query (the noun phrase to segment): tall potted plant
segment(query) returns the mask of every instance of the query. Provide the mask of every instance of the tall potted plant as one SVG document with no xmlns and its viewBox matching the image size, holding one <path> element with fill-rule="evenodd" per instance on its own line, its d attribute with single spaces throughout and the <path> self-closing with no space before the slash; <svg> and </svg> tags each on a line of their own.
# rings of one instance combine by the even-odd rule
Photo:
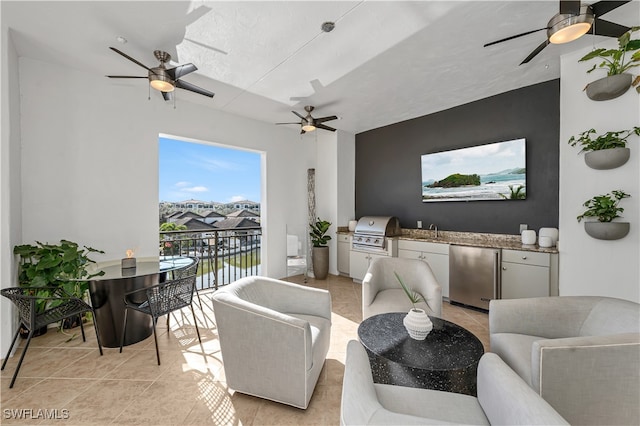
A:
<svg viewBox="0 0 640 426">
<path fill-rule="evenodd" d="M 632 86 L 636 86 L 636 90 L 640 93 L 640 76 L 633 77 L 628 71 L 632 68 L 640 66 L 640 39 L 631 40 L 631 34 L 636 31 L 640 30 L 640 27 L 632 27 L 631 29 L 618 38 L 618 49 L 612 49 L 599 48 L 592 51 L 580 59 L 579 62 L 587 61 L 598 58 L 604 60 L 599 64 L 595 65 L 586 72 L 590 73 L 596 69 L 607 69 L 607 76 L 588 84 L 585 88 L 587 96 L 592 100 L 601 101 L 617 98 L 623 94 Z"/>
<path fill-rule="evenodd" d="M 630 197 L 630 195 L 621 190 L 613 190 L 610 194 L 598 195 L 584 202 L 582 205 L 588 209 L 577 217 L 578 222 L 586 218 L 595 218 L 598 220 L 590 221 L 585 221 L 585 230 L 592 238 L 607 240 L 614 240 L 622 238 L 628 234 L 630 225 L 628 222 L 613 222 L 614 219 L 619 218 L 624 209 L 618 206 L 622 199 Z"/>
<path fill-rule="evenodd" d="M 571 146 L 581 146 L 580 153 L 585 152 L 585 162 L 590 168 L 601 170 L 616 168 L 626 163 L 630 156 L 630 149 L 626 146 L 628 137 L 634 134 L 640 136 L 640 127 L 634 127 L 630 130 L 610 131 L 605 133 L 594 138 L 590 135 L 597 133 L 595 129 L 589 129 L 579 134 L 578 137 L 572 136 L 568 142 Z"/>
<path fill-rule="evenodd" d="M 332 238 L 327 233 L 331 224 L 330 222 L 322 220 L 318 217 L 316 222 L 310 224 L 310 230 L 309 234 L 311 238 L 313 246 L 312 253 L 312 261 L 314 278 L 322 280 L 327 278 L 329 267 L 329 249 L 326 243 Z"/>
</svg>

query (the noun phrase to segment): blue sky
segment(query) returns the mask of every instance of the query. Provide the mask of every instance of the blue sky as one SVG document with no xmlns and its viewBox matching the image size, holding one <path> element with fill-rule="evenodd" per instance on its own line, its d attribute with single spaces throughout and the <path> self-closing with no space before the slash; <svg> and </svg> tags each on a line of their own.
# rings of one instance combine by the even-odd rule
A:
<svg viewBox="0 0 640 426">
<path fill-rule="evenodd" d="M 180 201 L 191 199 L 220 202 L 226 203 L 231 201 L 248 200 L 260 202 L 260 154 L 251 152 L 198 143 L 187 142 L 159 137 L 159 201 Z"/>
</svg>

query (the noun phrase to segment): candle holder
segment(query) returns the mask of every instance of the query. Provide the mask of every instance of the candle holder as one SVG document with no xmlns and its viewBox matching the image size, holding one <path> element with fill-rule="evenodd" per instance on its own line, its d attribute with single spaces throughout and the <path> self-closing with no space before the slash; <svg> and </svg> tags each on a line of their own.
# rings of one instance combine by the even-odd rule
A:
<svg viewBox="0 0 640 426">
<path fill-rule="evenodd" d="M 122 269 L 132 269 L 136 268 L 136 258 L 132 257 L 126 257 L 128 258 L 123 258 L 121 261 L 121 265 Z"/>
</svg>

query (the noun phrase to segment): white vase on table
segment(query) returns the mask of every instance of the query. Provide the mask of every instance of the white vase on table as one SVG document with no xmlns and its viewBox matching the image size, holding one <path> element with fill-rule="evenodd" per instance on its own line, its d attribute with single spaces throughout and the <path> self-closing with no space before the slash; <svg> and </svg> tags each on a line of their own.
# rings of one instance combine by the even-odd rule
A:
<svg viewBox="0 0 640 426">
<path fill-rule="evenodd" d="M 426 313 L 423 309 L 413 308 L 408 313 L 403 319 L 403 323 L 410 337 L 416 340 L 424 340 L 433 328 L 433 324 Z"/>
</svg>

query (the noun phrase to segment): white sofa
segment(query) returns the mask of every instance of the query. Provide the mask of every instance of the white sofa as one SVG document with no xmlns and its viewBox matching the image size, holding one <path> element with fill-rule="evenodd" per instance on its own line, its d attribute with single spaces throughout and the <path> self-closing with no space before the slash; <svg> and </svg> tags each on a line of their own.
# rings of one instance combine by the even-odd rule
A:
<svg viewBox="0 0 640 426">
<path fill-rule="evenodd" d="M 305 409 L 309 403 L 329 349 L 331 322 L 331 299 L 328 291 L 299 285 L 265 277 L 250 276 L 240 279 L 216 291 L 212 297 L 227 385 L 237 391 Z"/>
<path fill-rule="evenodd" d="M 393 272 L 397 272 L 407 286 L 420 294 L 428 303 L 431 309 L 422 301 L 416 304 L 417 308 L 424 309 L 427 314 L 441 317 L 442 307 L 442 289 L 428 264 L 420 260 L 392 257 L 374 258 L 362 282 L 362 302 L 363 320 L 377 314 L 389 312 L 407 312 L 413 307 Z"/>
<path fill-rule="evenodd" d="M 341 406 L 341 425 L 428 425 L 461 424 L 564 425 L 568 424 L 554 409 L 537 394 L 495 354 L 487 353 L 481 358 L 478 368 L 478 397 L 449 392 L 373 383 L 368 356 L 363 346 L 358 341 L 353 340 L 348 343 Z"/>
<path fill-rule="evenodd" d="M 562 296 L 556 297 L 498 300 L 491 300 L 489 314 L 491 351 L 497 354 L 522 378 L 572 424 L 640 424 L 640 304 L 615 298 L 588 296 Z"/>
</svg>

